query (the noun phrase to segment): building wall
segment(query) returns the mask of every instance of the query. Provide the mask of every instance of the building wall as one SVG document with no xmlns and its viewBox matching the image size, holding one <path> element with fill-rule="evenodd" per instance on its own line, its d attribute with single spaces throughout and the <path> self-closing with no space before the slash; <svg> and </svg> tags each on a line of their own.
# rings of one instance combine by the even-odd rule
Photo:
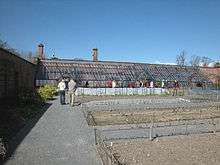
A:
<svg viewBox="0 0 220 165">
<path fill-rule="evenodd" d="M 76 93 L 76 95 L 109 95 L 146 95 L 155 94 L 159 95 L 161 94 L 165 94 L 169 92 L 167 89 L 159 88 L 77 88 Z"/>
<path fill-rule="evenodd" d="M 8 51 L 1 48 L 0 49 L 0 99 L 5 99 L 10 98 L 17 97 L 20 92 L 24 89 L 33 90 L 35 85 L 35 65 L 18 56 L 13 54 Z"/>
<path fill-rule="evenodd" d="M 215 84 L 219 83 L 220 79 L 220 68 L 214 67 L 202 67 L 200 68 L 203 73 Z"/>
<path fill-rule="evenodd" d="M 108 61 L 100 61 L 96 62 L 85 60 L 58 59 L 45 59 L 40 61 L 39 66 L 36 83 L 40 86 L 48 83 L 54 85 L 62 78 L 72 78 L 78 81 L 78 85 L 84 88 L 87 81 L 89 83 L 88 87 L 108 87 L 108 82 L 114 80 L 117 82 L 118 87 L 128 87 L 130 83 L 135 83 L 137 80 L 145 82 L 146 81 L 148 82 L 153 81 L 159 83 L 162 81 L 170 82 L 176 80 L 180 82 L 183 87 L 189 84 L 189 82 L 194 83 L 205 82 L 210 83 L 210 80 L 199 71 L 192 67 L 182 67 L 170 65 L 149 64 L 141 63 L 122 62 Z"/>
</svg>

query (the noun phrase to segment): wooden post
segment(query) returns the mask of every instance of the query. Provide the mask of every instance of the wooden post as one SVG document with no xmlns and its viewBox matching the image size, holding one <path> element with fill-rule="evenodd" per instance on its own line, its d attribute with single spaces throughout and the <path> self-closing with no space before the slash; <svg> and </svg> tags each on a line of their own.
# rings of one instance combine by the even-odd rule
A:
<svg viewBox="0 0 220 165">
<path fill-rule="evenodd" d="M 186 121 L 185 125 L 186 125 L 185 133 L 187 136 L 188 132 L 188 123 Z"/>
<path fill-rule="evenodd" d="M 111 161 L 112 163 L 110 156 L 106 156 L 108 157 L 108 165 L 112 165 L 112 164 Z"/>
<path fill-rule="evenodd" d="M 95 141 L 96 146 L 98 144 L 97 139 L 97 130 L 98 129 L 94 128 L 95 140 Z"/>
<path fill-rule="evenodd" d="M 150 128 L 150 132 L 149 136 L 150 140 L 153 140 L 153 129 L 154 123 L 152 122 L 154 122 L 152 118 L 151 121 Z"/>
<path fill-rule="evenodd" d="M 151 123 L 150 128 L 150 132 L 149 136 L 150 140 L 154 139 L 152 137 L 153 127 Z"/>
<path fill-rule="evenodd" d="M 213 129 L 213 133 L 216 133 L 216 125 L 214 121 L 214 118 L 212 118 Z"/>
</svg>

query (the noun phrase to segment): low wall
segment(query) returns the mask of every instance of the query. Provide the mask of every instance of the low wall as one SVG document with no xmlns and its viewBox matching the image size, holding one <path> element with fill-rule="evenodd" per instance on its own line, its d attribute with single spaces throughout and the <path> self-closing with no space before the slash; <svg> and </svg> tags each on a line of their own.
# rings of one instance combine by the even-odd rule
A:
<svg viewBox="0 0 220 165">
<path fill-rule="evenodd" d="M 164 94 L 169 91 L 167 89 L 159 88 L 77 88 L 76 93 L 76 95 L 143 95 L 158 94 L 156 95 Z"/>
</svg>

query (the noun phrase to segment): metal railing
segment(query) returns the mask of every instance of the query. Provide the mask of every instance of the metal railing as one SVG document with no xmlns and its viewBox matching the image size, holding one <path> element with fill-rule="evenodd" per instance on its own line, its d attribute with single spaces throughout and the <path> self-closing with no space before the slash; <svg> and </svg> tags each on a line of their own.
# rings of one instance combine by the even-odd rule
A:
<svg viewBox="0 0 220 165">
<path fill-rule="evenodd" d="M 210 118 L 212 119 L 194 120 L 186 120 L 170 122 L 156 123 L 152 123 L 136 125 L 131 125 L 133 126 L 121 128 L 117 127 L 109 129 L 109 128 L 106 129 L 100 128 L 100 133 L 105 137 L 105 141 L 125 140 L 126 139 L 137 139 L 141 138 L 146 139 L 146 138 L 152 140 L 158 137 L 176 136 L 181 135 L 198 134 L 209 133 L 213 133 L 220 132 L 220 119 L 218 118 Z"/>
<path fill-rule="evenodd" d="M 137 111 L 141 109 L 144 111 L 146 110 L 155 109 L 159 111 L 167 109 L 169 113 L 189 112 L 195 112 L 195 118 L 192 116 L 186 116 L 179 119 L 164 121 L 162 123 L 159 117 L 154 115 L 158 112 L 156 111 L 154 112 L 150 122 L 141 123 L 135 122 L 136 118 L 134 116 L 129 118 L 134 123 L 125 123 L 125 125 L 121 125 L 102 127 L 94 127 L 95 137 L 95 143 L 100 156 L 102 160 L 104 165 L 121 165 L 119 160 L 120 156 L 115 153 L 112 146 L 112 142 L 116 140 L 133 139 L 142 138 L 146 139 L 153 140 L 158 137 L 185 135 L 193 134 L 212 133 L 220 132 L 220 119 L 219 112 L 220 108 L 219 99 L 219 91 L 209 91 L 207 90 L 199 91 L 188 89 L 184 89 L 185 93 L 184 97 L 180 98 L 175 103 L 175 98 L 166 101 L 166 104 L 164 104 L 163 100 L 158 99 L 156 104 L 149 105 L 149 101 L 152 102 L 152 100 L 135 100 L 135 105 L 134 110 L 132 106 L 134 103 L 129 101 L 122 104 L 120 100 L 113 101 L 112 99 L 111 101 L 88 103 L 82 104 L 81 107 L 83 113 L 89 125 L 94 126 L 99 125 L 96 120 L 96 116 L 94 116 L 93 112 L 102 111 L 110 111 L 115 110 L 116 112 L 121 110 L 122 106 L 127 108 L 126 104 L 133 109 L 132 113 Z"/>
<path fill-rule="evenodd" d="M 218 118 L 219 119 L 212 118 L 212 119 L 206 120 L 202 120 L 180 121 L 176 122 L 158 123 L 150 123 L 147 125 L 140 127 L 133 128 L 111 129 L 104 130 L 95 128 L 94 130 L 95 134 L 95 143 L 97 147 L 98 151 L 103 163 L 103 165 L 123 165 L 120 161 L 120 155 L 115 152 L 113 148 L 114 142 L 115 141 L 119 140 L 136 139 L 141 138 L 145 139 L 154 140 L 155 138 L 169 136 L 185 135 L 194 134 L 209 133 L 213 133 L 220 132 L 220 119 Z M 119 132 L 120 132 L 122 136 L 120 138 L 119 136 Z M 129 134 L 133 134 L 132 136 L 128 136 Z M 140 131 L 139 133 L 138 135 L 138 131 Z"/>
<path fill-rule="evenodd" d="M 206 100 L 207 102 L 212 101 L 220 101 L 220 90 L 213 90 L 209 89 L 203 90 L 194 89 L 192 90 L 188 90 L 187 96 L 190 98 L 197 99 Z"/>
</svg>

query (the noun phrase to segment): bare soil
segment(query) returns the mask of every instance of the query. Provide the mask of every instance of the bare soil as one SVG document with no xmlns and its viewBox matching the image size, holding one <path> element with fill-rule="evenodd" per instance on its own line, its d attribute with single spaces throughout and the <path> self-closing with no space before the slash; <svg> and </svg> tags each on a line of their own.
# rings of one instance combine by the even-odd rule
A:
<svg viewBox="0 0 220 165">
<path fill-rule="evenodd" d="M 178 109 L 171 109 L 151 110 L 146 110 L 142 111 L 132 112 L 108 111 L 104 111 L 92 112 L 93 120 L 94 118 L 94 123 L 101 126 L 108 125 L 129 124 L 138 124 L 142 123 L 159 122 L 165 122 L 183 120 L 184 120 L 207 119 L 220 117 L 220 109 L 219 111 L 217 107 L 206 107 L 202 108 L 198 108 Z"/>
<path fill-rule="evenodd" d="M 216 118 L 220 117 L 220 113 L 219 108 L 218 106 L 213 104 L 212 106 L 204 107 L 200 106 L 198 107 L 174 108 L 161 108 L 157 109 L 157 108 L 144 109 L 140 111 L 139 110 L 135 111 L 133 110 L 129 112 L 129 110 L 123 110 L 113 111 L 115 110 L 108 111 L 110 110 L 95 111 L 91 112 L 94 122 L 89 122 L 91 123 L 95 123 L 95 125 L 104 126 L 104 125 L 133 124 L 145 123 L 154 122 L 164 122 L 171 121 L 184 120 L 205 119 Z M 173 99 L 176 97 L 168 96 L 165 97 L 161 96 L 139 96 L 135 95 L 133 96 L 78 96 L 77 95 L 76 100 L 81 103 L 84 103 L 92 101 L 114 100 L 123 99 L 149 99 L 153 100 L 162 99 L 166 100 Z"/>
<path fill-rule="evenodd" d="M 129 140 L 117 141 L 113 143 L 113 153 L 119 157 L 118 160 L 122 163 L 128 165 L 172 165 L 220 165 L 220 133 L 215 134 L 204 134 L 185 136 L 175 136 L 169 137 L 157 138 L 152 141 L 148 140 L 149 139 Z"/>
</svg>

